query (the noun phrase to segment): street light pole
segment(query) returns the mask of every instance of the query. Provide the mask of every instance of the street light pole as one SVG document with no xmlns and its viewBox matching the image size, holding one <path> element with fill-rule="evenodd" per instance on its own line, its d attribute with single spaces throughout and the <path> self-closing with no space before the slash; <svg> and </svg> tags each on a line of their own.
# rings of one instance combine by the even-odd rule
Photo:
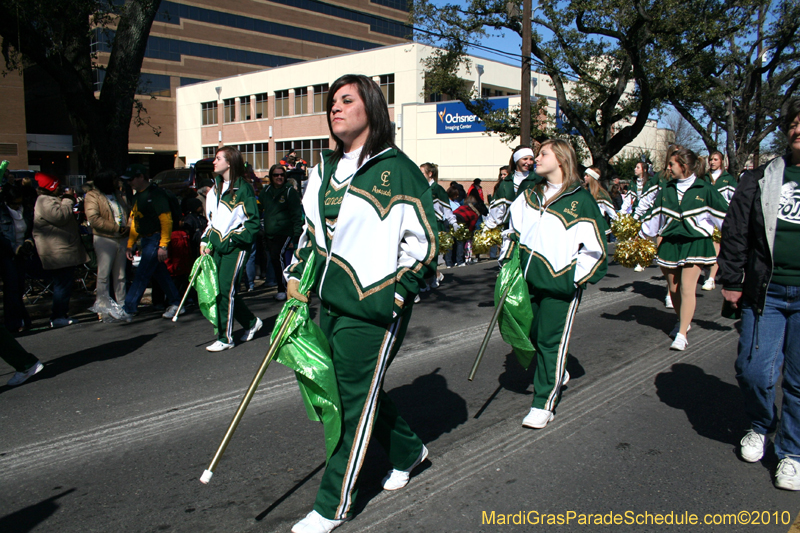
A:
<svg viewBox="0 0 800 533">
<path fill-rule="evenodd" d="M 523 0 L 522 41 L 522 55 L 521 96 L 521 103 L 520 138 L 522 145 L 531 146 L 531 113 L 530 96 L 531 74 L 531 29 L 532 7 L 532 0 Z"/>
</svg>

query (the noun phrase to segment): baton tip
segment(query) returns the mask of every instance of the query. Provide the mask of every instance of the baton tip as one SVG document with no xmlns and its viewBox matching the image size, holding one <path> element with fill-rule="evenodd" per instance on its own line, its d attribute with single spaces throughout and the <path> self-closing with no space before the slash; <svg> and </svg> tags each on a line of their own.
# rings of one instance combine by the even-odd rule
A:
<svg viewBox="0 0 800 533">
<path fill-rule="evenodd" d="M 208 470 L 204 470 L 204 471 L 200 479 L 201 483 L 206 484 L 208 484 L 211 479 L 214 473 Z"/>
</svg>

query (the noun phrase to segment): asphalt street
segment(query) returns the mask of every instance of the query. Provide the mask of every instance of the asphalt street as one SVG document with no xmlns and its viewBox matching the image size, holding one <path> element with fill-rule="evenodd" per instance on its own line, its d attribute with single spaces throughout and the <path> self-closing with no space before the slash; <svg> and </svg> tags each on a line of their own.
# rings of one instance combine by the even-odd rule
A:
<svg viewBox="0 0 800 533">
<path fill-rule="evenodd" d="M 390 466 L 378 444 L 371 447 L 363 467 L 355 517 L 337 532 L 539 531 L 788 531 L 800 512 L 800 494 L 774 489 L 770 476 L 778 462 L 771 448 L 762 462 L 748 465 L 737 457 L 737 444 L 748 427 L 734 373 L 738 323 L 721 317 L 721 291 L 698 292 L 698 306 L 686 352 L 670 351 L 668 333 L 676 322 L 675 313 L 664 308 L 665 282 L 656 266 L 639 273 L 614 265 L 606 278 L 586 291 L 575 321 L 567 368 L 571 376 L 553 421 L 542 431 L 520 427 L 530 406 L 532 369 L 524 370 L 496 330 L 474 382 L 466 379 L 492 314 L 496 263 L 488 262 L 444 271 L 445 282 L 416 305 L 404 345 L 387 374 L 384 387 L 431 451 L 406 488 L 392 493 L 381 491 L 379 482 Z M 276 363 L 270 367 L 209 485 L 199 482 L 268 346 L 268 338 L 281 304 L 273 300 L 274 289 L 248 293 L 244 299 L 266 325 L 253 341 L 214 355 L 203 348 L 214 340 L 213 330 L 196 309 L 173 323 L 146 309 L 131 324 L 103 324 L 85 313 L 79 325 L 59 330 L 40 330 L 18 339 L 45 363 L 45 370 L 21 387 L 0 386 L 0 532 L 286 532 L 311 509 L 325 460 L 322 426 L 307 419 L 292 371 Z M 0 384 L 14 372 L 0 361 Z"/>
</svg>

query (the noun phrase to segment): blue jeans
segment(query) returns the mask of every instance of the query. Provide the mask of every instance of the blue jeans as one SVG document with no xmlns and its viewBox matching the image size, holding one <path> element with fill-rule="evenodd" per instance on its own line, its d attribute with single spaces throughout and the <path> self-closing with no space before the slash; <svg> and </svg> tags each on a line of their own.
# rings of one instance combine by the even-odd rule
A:
<svg viewBox="0 0 800 533">
<path fill-rule="evenodd" d="M 752 307 L 742 306 L 742 327 L 736 363 L 736 376 L 744 396 L 746 412 L 752 423 L 753 430 L 762 435 L 775 430 L 775 451 L 780 459 L 790 456 L 800 456 L 800 286 L 787 286 L 771 283 L 768 289 L 763 315 L 759 316 Z M 775 387 L 783 366 L 783 401 L 780 419 L 775 401 Z"/>
<path fill-rule="evenodd" d="M 257 252 L 255 240 L 252 245 L 251 252 L 249 257 L 245 266 L 243 280 L 247 289 L 253 289 L 255 280 L 256 270 L 256 260 Z"/>
<path fill-rule="evenodd" d="M 60 269 L 47 270 L 46 273 L 53 278 L 53 302 L 51 316 L 51 320 L 68 317 L 69 307 L 69 303 L 72 291 L 72 287 L 75 280 L 74 273 L 76 267 L 65 267 Z"/>
<path fill-rule="evenodd" d="M 137 311 L 138 305 L 151 278 L 155 280 L 165 294 L 168 305 L 180 305 L 180 296 L 170 276 L 166 265 L 158 260 L 157 256 L 160 239 L 160 232 L 146 237 L 141 237 L 141 260 L 136 271 L 135 277 L 126 295 L 124 308 L 126 312 L 132 314 Z"/>
</svg>

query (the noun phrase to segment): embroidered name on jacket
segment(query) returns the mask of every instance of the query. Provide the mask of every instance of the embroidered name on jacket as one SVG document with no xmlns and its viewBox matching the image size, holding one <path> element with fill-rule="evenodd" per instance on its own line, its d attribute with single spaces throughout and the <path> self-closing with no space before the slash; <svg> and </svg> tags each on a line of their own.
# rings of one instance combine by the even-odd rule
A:
<svg viewBox="0 0 800 533">
<path fill-rule="evenodd" d="M 568 214 L 572 216 L 574 218 L 578 218 L 579 214 L 575 211 L 579 203 L 578 201 L 573 201 L 570 207 L 563 210 L 563 212 Z"/>
</svg>

